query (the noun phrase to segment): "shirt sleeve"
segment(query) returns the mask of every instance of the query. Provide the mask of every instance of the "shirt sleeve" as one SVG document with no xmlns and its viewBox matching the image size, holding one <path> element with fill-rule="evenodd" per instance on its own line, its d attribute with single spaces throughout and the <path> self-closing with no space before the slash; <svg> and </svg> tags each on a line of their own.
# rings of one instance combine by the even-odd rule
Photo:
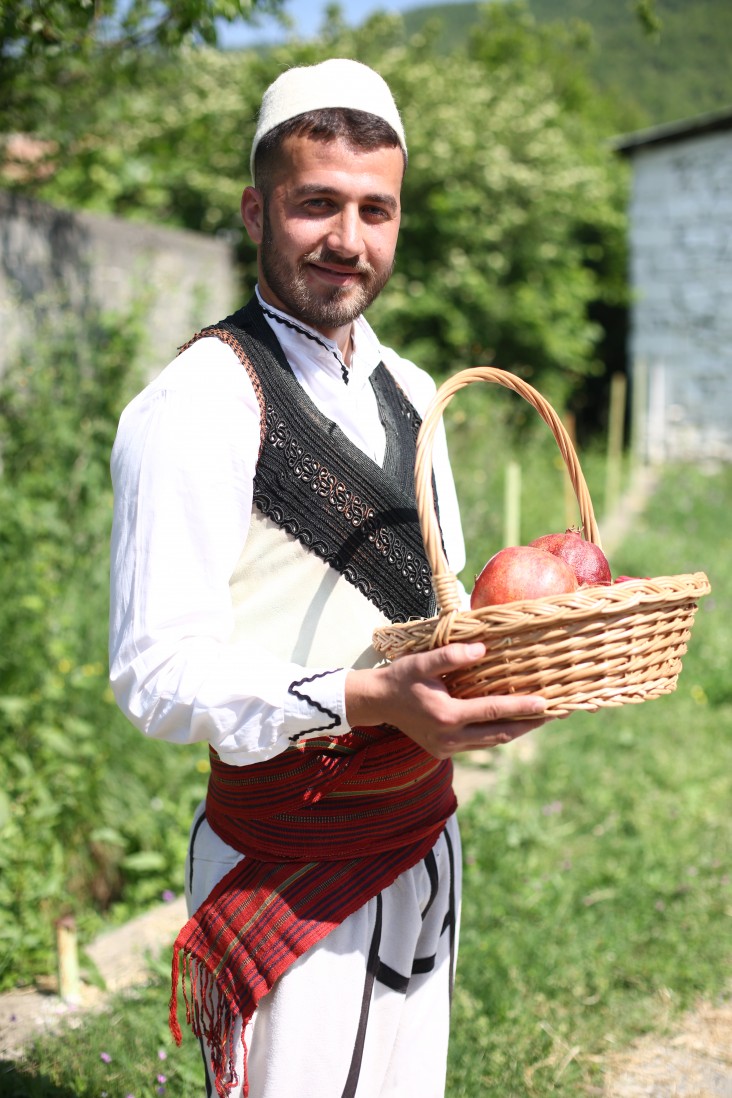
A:
<svg viewBox="0 0 732 1098">
<path fill-rule="evenodd" d="M 121 711 L 146 735 L 181 743 L 208 741 L 229 764 L 242 765 L 275 756 L 313 726 L 318 705 L 339 715 L 345 730 L 345 670 L 308 668 L 319 693 L 305 701 L 288 693 L 288 685 L 304 671 L 250 644 L 234 642 L 229 580 L 247 537 L 252 506 L 253 480 L 260 440 L 260 410 L 248 375 L 229 348 L 217 339 L 202 339 L 181 354 L 122 414 L 112 456 L 114 511 L 111 545 L 110 682 Z"/>
</svg>

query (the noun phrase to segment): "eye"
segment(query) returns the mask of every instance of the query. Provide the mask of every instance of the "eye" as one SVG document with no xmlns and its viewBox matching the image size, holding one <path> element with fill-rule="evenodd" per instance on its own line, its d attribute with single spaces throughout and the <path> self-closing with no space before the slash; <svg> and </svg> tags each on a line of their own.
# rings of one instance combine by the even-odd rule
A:
<svg viewBox="0 0 732 1098">
<path fill-rule="evenodd" d="M 364 218 L 370 221 L 386 221 L 391 219 L 393 215 L 389 209 L 376 205 L 363 206 L 361 211 Z"/>
<path fill-rule="evenodd" d="M 302 208 L 307 212 L 311 212 L 315 214 L 328 213 L 333 209 L 333 204 L 331 200 L 325 197 L 311 197 L 302 202 Z"/>
</svg>

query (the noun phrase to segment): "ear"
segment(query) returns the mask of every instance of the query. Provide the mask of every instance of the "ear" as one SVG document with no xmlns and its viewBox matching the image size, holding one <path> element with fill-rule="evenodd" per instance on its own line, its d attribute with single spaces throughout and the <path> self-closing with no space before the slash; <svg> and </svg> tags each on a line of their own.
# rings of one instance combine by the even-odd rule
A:
<svg viewBox="0 0 732 1098">
<path fill-rule="evenodd" d="M 261 192 L 252 186 L 247 186 L 243 192 L 241 202 L 241 212 L 242 220 L 249 236 L 257 246 L 261 243 L 263 232 L 263 198 Z"/>
</svg>

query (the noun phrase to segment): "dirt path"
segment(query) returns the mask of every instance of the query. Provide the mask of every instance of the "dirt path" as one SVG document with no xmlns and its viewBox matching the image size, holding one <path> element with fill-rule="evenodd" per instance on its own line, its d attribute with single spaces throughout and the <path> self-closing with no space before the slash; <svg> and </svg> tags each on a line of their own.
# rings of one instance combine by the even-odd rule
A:
<svg viewBox="0 0 732 1098">
<path fill-rule="evenodd" d="M 701 1001 L 695 1010 L 686 1014 L 669 1035 L 664 1037 L 648 1036 L 627 1049 L 619 1052 L 608 1060 L 605 1087 L 600 1093 L 609 1098 L 732 1098 L 732 1000 L 716 1005 Z"/>
<path fill-rule="evenodd" d="M 57 980 L 49 978 L 46 988 L 37 986 L 13 990 L 0 996 L 0 1060 L 17 1059 L 32 1041 L 45 1033 L 54 1031 L 62 1024 L 80 1022 L 86 1012 L 102 1008 L 110 995 L 138 985 L 148 979 L 150 961 L 156 959 L 169 949 L 186 920 L 184 899 L 180 898 L 170 903 L 162 904 L 122 926 L 100 935 L 85 951 L 106 989 L 81 981 L 77 1001 L 66 1002 L 57 994 Z"/>
</svg>

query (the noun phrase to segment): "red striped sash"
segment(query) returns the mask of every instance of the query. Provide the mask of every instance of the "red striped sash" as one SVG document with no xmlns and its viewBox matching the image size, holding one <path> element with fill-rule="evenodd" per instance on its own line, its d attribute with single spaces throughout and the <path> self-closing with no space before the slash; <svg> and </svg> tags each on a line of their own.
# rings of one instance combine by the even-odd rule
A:
<svg viewBox="0 0 732 1098">
<path fill-rule="evenodd" d="M 384 727 L 353 730 L 339 739 L 308 740 L 270 761 L 245 767 L 228 767 L 213 751 L 206 811 L 208 822 L 222 839 L 247 856 L 224 878 L 179 934 L 174 947 L 170 1027 L 178 1044 L 182 1038 L 177 1019 L 177 987 L 180 976 L 188 1023 L 211 1046 L 217 1091 L 222 1098 L 239 1082 L 234 1076 L 233 1026 L 237 1017 L 242 1017 L 242 1035 L 260 1000 L 292 963 L 345 919 L 428 854 L 457 804 L 452 787 L 452 761 L 434 759 L 401 733 Z M 245 1047 L 243 1093 L 248 1095 Z"/>
</svg>

